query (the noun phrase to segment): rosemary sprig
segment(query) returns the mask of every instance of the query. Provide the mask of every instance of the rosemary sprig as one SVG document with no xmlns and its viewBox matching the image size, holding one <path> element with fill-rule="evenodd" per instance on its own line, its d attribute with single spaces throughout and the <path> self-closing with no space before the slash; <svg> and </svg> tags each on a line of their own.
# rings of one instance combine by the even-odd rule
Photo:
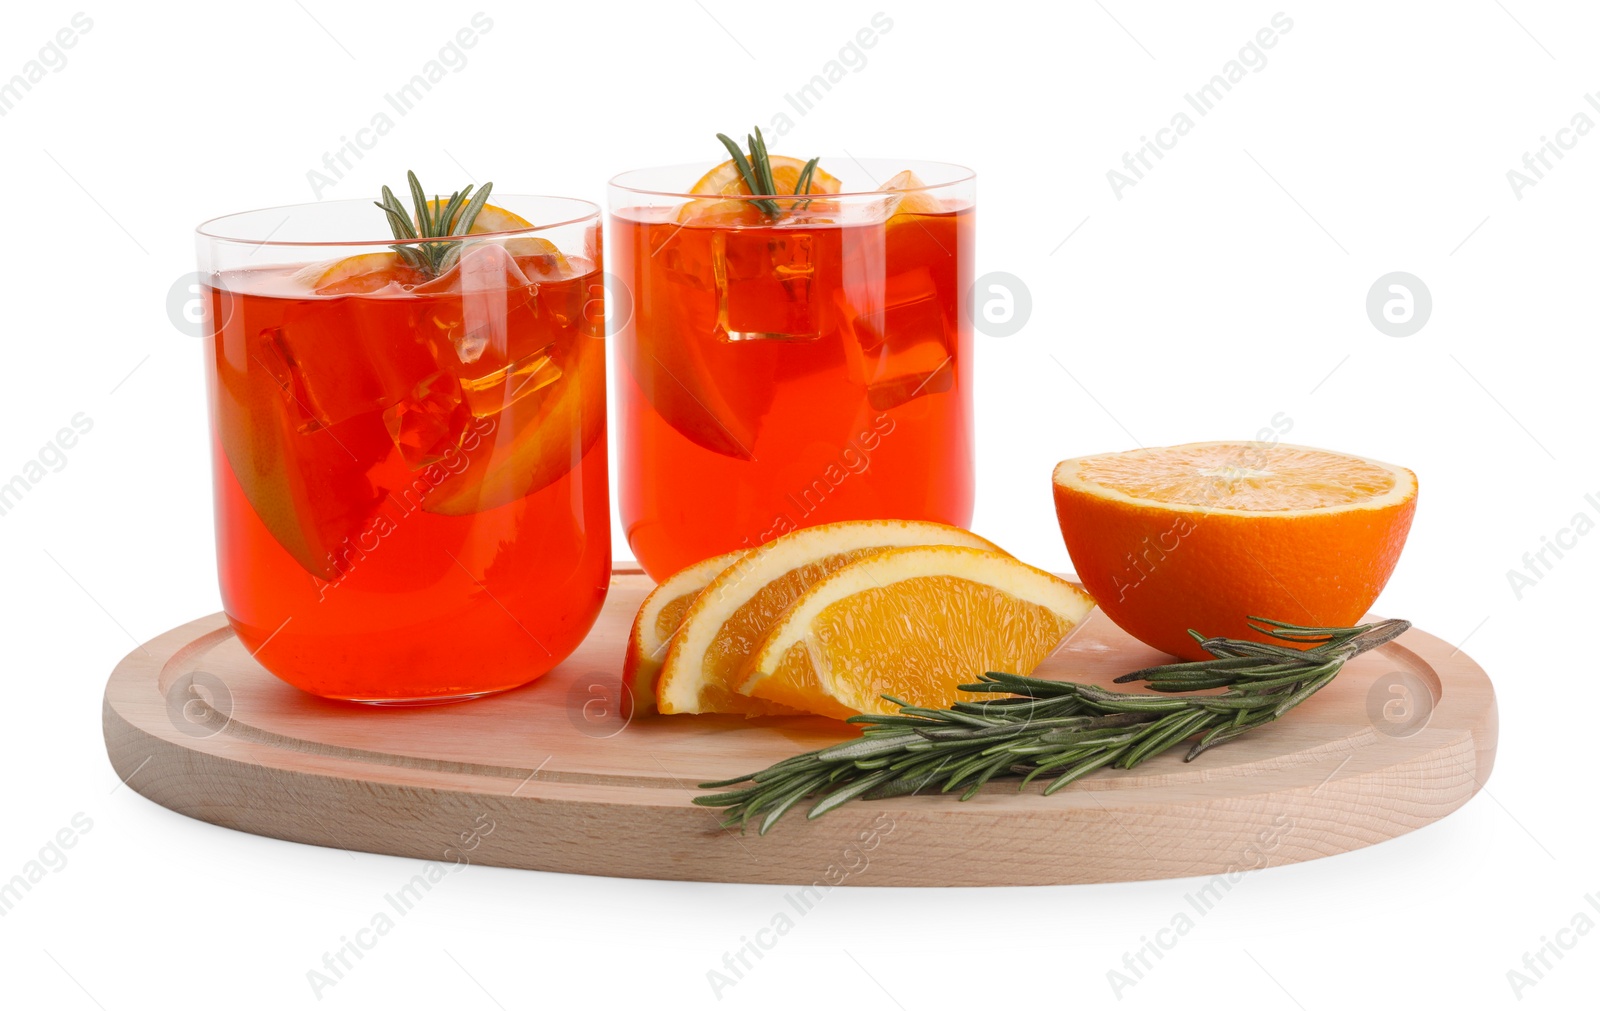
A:
<svg viewBox="0 0 1600 1011">
<path fill-rule="evenodd" d="M 747 134 L 748 157 L 728 135 L 717 133 L 717 138 L 728 151 L 746 188 L 752 196 L 764 197 L 804 196 L 810 193 L 819 158 L 814 156 L 801 169 L 792 195 L 780 193 L 774 180 L 768 150 L 758 125 L 752 134 Z M 772 199 L 760 199 L 750 201 L 771 220 L 776 221 L 784 213 L 778 202 Z M 808 201 L 801 201 L 793 206 L 804 207 Z"/>
<path fill-rule="evenodd" d="M 762 835 L 800 801 L 820 797 L 807 816 L 813 819 L 855 798 L 878 799 L 908 795 L 936 785 L 941 793 L 962 789 L 960 800 L 971 799 L 990 779 L 1020 777 L 1019 789 L 1041 776 L 1050 776 L 1045 796 L 1102 767 L 1129 769 L 1195 737 L 1184 761 L 1283 716 L 1331 682 L 1348 659 L 1393 640 L 1411 626 L 1406 620 L 1389 620 L 1351 628 L 1312 628 L 1252 617 L 1251 628 L 1292 646 L 1191 634 L 1213 659 L 1148 667 L 1117 678 L 1116 683 L 1143 681 L 1157 694 L 1115 692 L 1098 686 L 990 672 L 960 690 L 971 692 L 1007 692 L 1010 696 L 986 701 L 960 701 L 948 709 L 916 708 L 888 695 L 883 697 L 901 708 L 897 715 L 860 715 L 849 720 L 867 727 L 861 738 L 788 758 L 762 771 L 724 781 L 700 784 L 702 789 L 740 788 L 694 798 L 696 804 L 727 809 L 724 825 L 742 828 L 759 816 Z M 1173 697 L 1218 688 L 1222 693 Z"/>
<path fill-rule="evenodd" d="M 382 187 L 382 198 L 374 203 L 386 213 L 394 237 L 401 241 L 391 247 L 410 265 L 432 279 L 451 269 L 459 258 L 463 244 L 460 240 L 441 242 L 407 242 L 421 238 L 448 238 L 467 234 L 487 201 L 494 184 L 486 183 L 475 193 L 472 185 L 455 192 L 441 205 L 437 195 L 431 202 L 427 199 L 415 173 L 408 170 L 407 179 L 415 213 L 415 221 L 388 186 Z"/>
</svg>

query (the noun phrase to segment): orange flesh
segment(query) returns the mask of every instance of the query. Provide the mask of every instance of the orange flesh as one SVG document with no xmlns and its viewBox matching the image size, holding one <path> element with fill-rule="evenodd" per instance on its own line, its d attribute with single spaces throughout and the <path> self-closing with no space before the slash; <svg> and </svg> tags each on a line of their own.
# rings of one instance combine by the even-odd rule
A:
<svg viewBox="0 0 1600 1011">
<path fill-rule="evenodd" d="M 741 194 L 750 195 L 751 191 L 730 159 L 717 166 L 698 181 L 690 192 L 697 195 L 710 194 L 730 195 Z M 769 156 L 775 194 L 794 194 L 806 162 L 785 156 Z M 840 180 L 818 167 L 813 173 L 807 193 L 838 193 L 841 187 Z"/>
<path fill-rule="evenodd" d="M 1190 661 L 1207 658 L 1187 632 L 1262 641 L 1246 619 L 1257 616 L 1317 627 L 1350 626 L 1362 620 L 1394 570 L 1416 508 L 1415 476 L 1405 469 L 1323 450 L 1258 443 L 1211 443 L 1143 450 L 1063 461 L 1054 491 L 1058 518 L 1077 575 L 1110 620 L 1144 643 Z"/>
<path fill-rule="evenodd" d="M 797 642 L 787 650 L 775 673 L 759 683 L 760 696 L 821 714 L 843 717 L 861 712 L 894 713 L 897 707 L 881 698 L 885 693 L 917 706 L 945 707 L 958 700 L 980 700 L 997 695 L 960 692 L 957 686 L 975 682 L 984 671 L 1030 674 L 1072 628 L 1072 623 L 1045 607 L 983 583 L 948 575 L 914 577 L 883 587 L 871 587 L 826 606 L 813 621 L 810 630 L 816 651 L 824 658 L 839 697 L 824 689 L 806 640 Z"/>
<path fill-rule="evenodd" d="M 812 585 L 851 562 L 882 549 L 864 548 L 829 556 L 788 571 L 759 590 L 724 622 L 705 655 L 703 669 L 708 679 L 720 685 L 732 683 L 766 631 L 775 624 L 783 612 Z"/>
<path fill-rule="evenodd" d="M 883 550 L 879 548 L 863 548 L 829 556 L 793 569 L 759 589 L 726 620 L 706 651 L 703 663 L 704 681 L 699 698 L 704 712 L 773 712 L 772 706 L 736 693 L 729 687 L 742 681 L 744 668 L 763 636 L 779 619 L 784 611 L 810 587 L 831 573 L 858 559 Z"/>
<path fill-rule="evenodd" d="M 666 647 L 672 636 L 683 623 L 686 613 L 701 591 L 697 590 L 678 597 L 664 605 L 658 614 L 655 623 L 655 633 L 662 646 L 657 650 L 658 654 L 664 656 Z"/>
<path fill-rule="evenodd" d="M 1240 444 L 1184 447 L 1112 455 L 1086 460 L 1077 472 L 1082 480 L 1143 500 L 1166 504 L 1252 511 L 1291 511 L 1360 503 L 1393 492 L 1396 477 L 1387 468 L 1341 455 L 1306 449 Z"/>
<path fill-rule="evenodd" d="M 798 640 L 786 652 L 773 674 L 761 682 L 760 689 L 762 697 L 802 711 L 809 711 L 843 720 L 858 713 L 838 702 L 823 689 L 806 643 Z"/>
</svg>

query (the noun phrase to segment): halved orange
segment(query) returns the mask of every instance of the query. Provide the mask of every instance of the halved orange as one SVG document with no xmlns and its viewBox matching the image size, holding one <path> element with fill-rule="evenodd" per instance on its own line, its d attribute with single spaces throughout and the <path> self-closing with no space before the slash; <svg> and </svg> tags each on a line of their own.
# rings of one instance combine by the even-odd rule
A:
<svg viewBox="0 0 1600 1011">
<path fill-rule="evenodd" d="M 657 707 L 662 714 L 728 712 L 755 715 L 794 711 L 787 707 L 737 694 L 732 687 L 742 681 L 746 662 L 769 627 L 811 585 L 850 562 L 887 547 L 924 544 L 956 544 L 999 552 L 993 544 L 961 528 L 921 521 L 879 520 L 834 523 L 795 531 L 754 549 L 710 582 L 688 610 L 682 626 L 673 637 L 657 685 Z"/>
<path fill-rule="evenodd" d="M 712 580 L 740 559 L 747 552 L 740 550 L 709 558 L 680 570 L 655 587 L 645 598 L 632 626 L 624 657 L 623 682 L 632 700 L 635 713 L 655 711 L 656 682 L 663 665 L 670 640 L 683 624 L 690 606 Z"/>
<path fill-rule="evenodd" d="M 884 694 L 917 706 L 945 708 L 959 700 L 987 697 L 957 690 L 988 671 L 1029 674 L 1095 606 L 1089 596 L 1069 582 L 1000 553 L 976 548 L 938 545 L 886 549 L 843 566 L 811 586 L 765 634 L 754 654 L 740 692 L 805 711 L 841 718 L 863 713 L 893 714 L 898 708 Z"/>
<path fill-rule="evenodd" d="M 1246 624 L 1250 615 L 1315 627 L 1355 625 L 1373 604 L 1395 567 L 1414 514 L 1418 484 L 1411 470 L 1369 459 L 1300 446 L 1244 442 L 1210 442 L 1077 458 L 1060 462 L 1052 475 L 1058 520 L 1079 578 L 1109 617 L 1130 634 L 1153 647 L 1191 660 L 1208 657 L 1186 633 L 1264 640 Z"/>
</svg>

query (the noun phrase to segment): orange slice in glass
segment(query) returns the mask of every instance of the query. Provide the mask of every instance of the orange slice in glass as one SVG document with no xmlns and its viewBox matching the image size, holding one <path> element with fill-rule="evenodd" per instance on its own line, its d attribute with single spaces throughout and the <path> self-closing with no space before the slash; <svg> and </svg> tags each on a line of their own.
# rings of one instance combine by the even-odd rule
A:
<svg viewBox="0 0 1600 1011">
<path fill-rule="evenodd" d="M 424 283 L 429 279 L 394 251 L 376 251 L 308 265 L 295 272 L 295 279 L 321 295 L 370 294 L 395 283 L 412 286 Z M 564 258 L 550 241 L 541 237 L 517 237 L 506 241 L 505 246 L 514 258 L 530 257 L 540 276 L 570 276 L 570 270 Z M 478 234 L 529 229 L 534 226 L 522 217 L 497 206 L 485 204 L 468 234 Z M 429 204 L 436 213 L 442 208 L 443 201 L 435 200 Z"/>
<path fill-rule="evenodd" d="M 732 159 L 720 163 L 699 179 L 689 192 L 696 195 L 750 195 L 751 191 L 746 185 Z M 768 158 L 777 194 L 784 195 L 793 194 L 806 163 L 802 160 L 774 154 Z M 813 171 L 810 192 L 831 194 L 840 192 L 841 184 L 839 180 L 819 167 Z"/>
<path fill-rule="evenodd" d="M 297 270 L 293 278 L 319 295 L 366 294 L 376 292 L 392 284 L 417 285 L 427 280 L 425 275 L 404 261 L 397 252 L 381 251 L 354 255 L 331 261 L 310 264 Z"/>
<path fill-rule="evenodd" d="M 905 170 L 892 177 L 880 187 L 880 191 L 893 192 L 898 195 L 891 199 L 891 214 L 911 213 L 918 214 L 934 214 L 943 213 L 944 207 L 941 201 L 926 190 L 926 183 L 911 170 Z"/>
<path fill-rule="evenodd" d="M 520 216 L 503 208 L 490 204 L 484 204 L 467 234 L 481 234 L 524 230 L 534 228 L 533 224 Z M 430 210 L 435 214 L 440 213 L 448 201 L 436 199 L 429 202 Z"/>
<path fill-rule="evenodd" d="M 761 224 L 766 219 L 749 200 L 726 200 L 702 199 L 688 202 L 678 209 L 677 218 L 679 222 L 695 221 L 703 225 L 729 227 L 741 225 Z M 752 194 L 731 158 L 716 166 L 699 179 L 689 192 L 698 196 L 731 196 Z M 792 157 L 773 155 L 769 160 L 777 196 L 793 195 L 806 162 Z M 841 191 L 840 180 L 820 168 L 813 170 L 809 194 L 833 194 Z"/>
</svg>

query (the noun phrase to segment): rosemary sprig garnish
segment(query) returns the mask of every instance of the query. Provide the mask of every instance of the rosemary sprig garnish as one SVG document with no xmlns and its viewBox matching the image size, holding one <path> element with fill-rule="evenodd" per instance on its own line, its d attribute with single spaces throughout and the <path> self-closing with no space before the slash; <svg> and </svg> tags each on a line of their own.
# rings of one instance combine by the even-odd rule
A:
<svg viewBox="0 0 1600 1011">
<path fill-rule="evenodd" d="M 407 179 L 415 211 L 415 220 L 387 186 L 382 187 L 382 199 L 374 203 L 386 213 L 394 238 L 402 241 L 391 247 L 410 265 L 432 279 L 450 270 L 459 258 L 463 244 L 459 241 L 414 243 L 403 241 L 424 238 L 447 238 L 467 234 L 487 201 L 494 184 L 486 183 L 474 193 L 472 185 L 455 192 L 441 205 L 437 195 L 429 202 L 415 173 L 408 170 Z"/>
<path fill-rule="evenodd" d="M 1252 617 L 1251 628 L 1293 646 L 1191 634 L 1214 659 L 1153 666 L 1116 678 L 1116 684 L 1142 680 L 1157 694 L 1114 692 L 1098 686 L 1001 673 L 984 673 L 979 683 L 959 686 L 964 692 L 1009 692 L 1009 698 L 958 702 L 948 709 L 916 707 L 884 695 L 901 710 L 898 715 L 859 715 L 849 721 L 867 726 L 862 738 L 791 757 L 757 773 L 700 786 L 712 790 L 747 783 L 735 790 L 694 798 L 698 805 L 727 808 L 724 825 L 742 828 L 759 816 L 762 835 L 799 801 L 821 796 L 807 816 L 814 819 L 851 800 L 904 796 L 938 784 L 941 793 L 962 789 L 960 800 L 971 799 L 990 779 L 1020 777 L 1019 789 L 1041 776 L 1053 777 L 1043 792 L 1049 794 L 1102 767 L 1129 769 L 1194 737 L 1185 761 L 1283 716 L 1331 682 L 1347 660 L 1396 638 L 1411 626 L 1406 620 L 1389 620 L 1351 628 L 1312 628 Z M 1173 695 L 1219 688 L 1221 693 L 1178 698 Z"/>
<path fill-rule="evenodd" d="M 750 194 L 759 197 L 803 196 L 810 193 L 819 157 L 813 157 L 806 163 L 799 174 L 793 194 L 780 193 L 774 180 L 768 151 L 758 125 L 752 134 L 747 134 L 748 158 L 732 138 L 718 132 L 717 138 L 728 151 L 739 174 Z M 771 220 L 775 221 L 782 216 L 783 210 L 775 199 L 761 199 L 750 201 Z M 802 201 L 794 206 L 803 206 L 808 202 Z"/>
</svg>

